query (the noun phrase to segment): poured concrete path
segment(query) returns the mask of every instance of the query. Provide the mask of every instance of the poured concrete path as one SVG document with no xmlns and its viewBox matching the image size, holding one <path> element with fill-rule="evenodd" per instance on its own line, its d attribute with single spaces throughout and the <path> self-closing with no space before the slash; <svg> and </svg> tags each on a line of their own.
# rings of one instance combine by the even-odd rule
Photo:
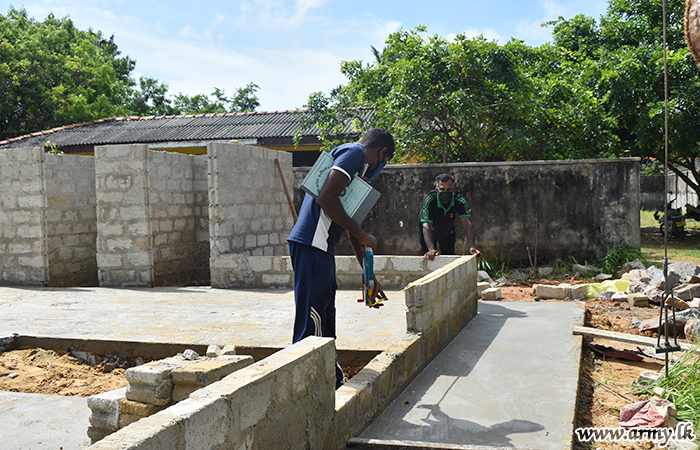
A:
<svg viewBox="0 0 700 450">
<path fill-rule="evenodd" d="M 561 450 L 571 448 L 577 394 L 581 339 L 572 335 L 573 326 L 582 324 L 584 310 L 578 303 L 526 302 L 480 302 L 477 315 L 462 331 L 361 435 L 356 441 L 374 442 L 374 447 L 391 440 L 415 444 L 421 442 L 478 446 Z"/>
</svg>

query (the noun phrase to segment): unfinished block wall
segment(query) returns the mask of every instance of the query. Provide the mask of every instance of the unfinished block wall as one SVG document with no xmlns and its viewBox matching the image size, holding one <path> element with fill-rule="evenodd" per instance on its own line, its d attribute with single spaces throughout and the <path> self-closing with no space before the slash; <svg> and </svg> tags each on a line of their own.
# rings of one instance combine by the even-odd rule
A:
<svg viewBox="0 0 700 450">
<path fill-rule="evenodd" d="M 409 332 L 422 334 L 426 342 L 426 353 L 423 358 L 427 361 L 432 359 L 476 315 L 478 291 L 476 286 L 477 260 L 475 256 L 465 256 L 454 261 L 416 281 L 405 292 L 405 299 L 407 310 L 407 328 Z"/>
<path fill-rule="evenodd" d="M 93 285 L 97 284 L 94 165 L 92 158 L 72 155 L 46 155 L 43 148 L 0 149 L 0 283 L 15 285 L 62 286 L 76 286 Z"/>
<path fill-rule="evenodd" d="M 220 288 L 279 287 L 289 288 L 293 286 L 294 274 L 289 256 L 272 257 L 237 255 L 228 255 L 220 260 L 217 272 L 218 275 L 211 286 Z M 458 256 L 441 256 L 432 261 L 416 256 L 392 256 L 382 255 L 374 257 L 373 261 L 375 275 L 385 289 L 392 289 L 403 288 L 411 282 L 458 259 Z M 336 277 L 339 289 L 361 289 L 362 271 L 357 259 L 353 256 L 336 256 Z"/>
<path fill-rule="evenodd" d="M 170 450 L 176 448 L 199 449 L 244 448 L 252 450 L 325 448 L 323 444 L 333 416 L 335 407 L 334 384 L 335 342 L 329 338 L 309 337 L 268 357 L 264 360 L 234 372 L 218 382 L 202 388 L 179 403 L 107 436 L 93 445 L 92 449 L 127 449 L 146 448 L 154 450 Z"/>
<path fill-rule="evenodd" d="M 45 154 L 44 159 L 44 174 L 46 182 L 46 230 L 48 247 L 49 286 L 63 287 L 74 286 L 94 286 L 98 284 L 96 253 L 96 238 L 97 234 L 96 217 L 95 166 L 94 158 L 85 156 Z"/>
<path fill-rule="evenodd" d="M 147 163 L 148 177 L 148 196 L 153 264 L 153 286 L 189 284 L 196 280 L 196 268 L 194 261 L 196 253 L 194 197 L 194 168 L 192 156 L 161 151 L 149 151 Z"/>
<path fill-rule="evenodd" d="M 208 182 L 208 159 L 207 155 L 193 155 L 193 170 L 194 220 L 195 244 L 196 246 L 194 264 L 197 273 L 196 277 L 198 284 L 205 285 L 210 284 L 210 271 L 209 260 L 210 256 L 209 213 Z"/>
<path fill-rule="evenodd" d="M 2 284 L 33 285 L 47 285 L 49 280 L 48 267 L 48 257 L 45 224 L 45 207 L 46 203 L 43 170 L 43 149 L 39 148 L 18 148 L 0 150 L 0 271 Z"/>
<path fill-rule="evenodd" d="M 286 239 L 293 226 L 293 218 L 286 199 L 282 182 L 275 163 L 278 159 L 288 184 L 292 176 L 292 156 L 286 152 L 235 144 L 208 144 L 209 166 L 209 195 L 210 265 L 212 286 L 221 287 L 229 285 L 227 273 L 234 269 L 236 255 L 257 256 L 280 256 L 288 253 Z"/>
<path fill-rule="evenodd" d="M 148 150 L 146 145 L 99 146 L 95 150 L 97 200 L 97 254 L 100 286 L 154 286 L 198 283 L 196 261 L 201 258 L 196 251 L 204 246 L 197 242 L 195 202 L 195 156 Z"/>
</svg>

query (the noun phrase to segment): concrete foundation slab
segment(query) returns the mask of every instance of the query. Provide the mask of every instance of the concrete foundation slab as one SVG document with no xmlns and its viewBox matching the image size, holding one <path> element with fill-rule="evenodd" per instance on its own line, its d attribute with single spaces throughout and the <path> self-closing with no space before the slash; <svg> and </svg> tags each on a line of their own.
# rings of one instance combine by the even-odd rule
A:
<svg viewBox="0 0 700 450">
<path fill-rule="evenodd" d="M 87 398 L 7 392 L 0 392 L 0 447 L 8 449 L 29 449 L 36 450 L 77 449 L 89 446 L 90 440 L 86 433 L 89 423 L 90 410 L 87 406 Z"/>
<path fill-rule="evenodd" d="M 294 296 L 292 290 L 226 290 L 207 287 L 175 287 L 123 289 L 113 288 L 71 288 L 67 289 L 0 287 L 0 337 L 16 334 L 20 335 L 69 339 L 119 340 L 152 343 L 171 343 L 203 345 L 218 344 L 281 348 L 291 344 L 294 315 Z M 386 292 L 390 298 L 381 309 L 373 309 L 357 302 L 362 293 L 358 291 L 338 291 L 336 296 L 338 349 L 382 351 L 403 337 L 406 331 L 406 310 L 403 292 Z"/>
<path fill-rule="evenodd" d="M 582 323 L 584 310 L 578 303 L 504 302 L 479 302 L 478 314 L 462 331 L 361 435 L 357 442 L 406 441 L 488 446 L 548 449 L 571 449 L 582 339 L 572 334 L 573 327 Z"/>
</svg>

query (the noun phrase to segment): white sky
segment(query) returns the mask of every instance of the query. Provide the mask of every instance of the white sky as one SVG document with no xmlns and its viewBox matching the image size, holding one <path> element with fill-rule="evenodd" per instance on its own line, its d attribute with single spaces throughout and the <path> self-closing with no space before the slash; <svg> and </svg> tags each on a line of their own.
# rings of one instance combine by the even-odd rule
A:
<svg viewBox="0 0 700 450">
<path fill-rule="evenodd" d="M 551 40 L 551 28 L 542 28 L 541 23 L 561 16 L 569 19 L 581 13 L 599 19 L 608 6 L 605 0 L 499 0 L 488 2 L 472 0 L 438 0 L 426 1 L 404 0 L 281 0 L 189 1 L 173 0 L 165 2 L 122 0 L 94 0 L 89 2 L 72 0 L 0 0 L 0 14 L 5 15 L 11 6 L 26 9 L 30 16 L 42 21 L 51 12 L 58 17 L 70 16 L 78 29 L 101 30 L 106 37 L 114 34 L 116 43 L 123 54 L 137 61 L 134 78 L 145 75 L 167 82 L 170 94 L 210 94 L 217 86 L 230 95 L 251 81 L 260 86 L 259 96 L 262 112 L 301 108 L 312 91 L 327 91 L 346 82 L 339 69 L 342 60 L 373 61 L 370 45 L 381 50 L 388 35 L 399 28 L 412 29 L 418 25 L 425 25 L 429 35 L 437 34 L 448 38 L 464 32 L 470 37 L 480 35 L 503 44 L 514 37 L 534 47 Z"/>
</svg>

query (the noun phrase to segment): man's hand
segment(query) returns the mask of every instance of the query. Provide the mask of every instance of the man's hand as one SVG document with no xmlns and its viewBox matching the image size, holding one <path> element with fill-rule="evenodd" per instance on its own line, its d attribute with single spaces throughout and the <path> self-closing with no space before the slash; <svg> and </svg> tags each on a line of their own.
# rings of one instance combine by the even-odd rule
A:
<svg viewBox="0 0 700 450">
<path fill-rule="evenodd" d="M 436 258 L 435 257 L 440 255 L 440 253 L 436 250 L 429 250 L 426 254 L 425 252 L 424 258 L 429 260 L 432 261 Z"/>
<path fill-rule="evenodd" d="M 483 258 L 481 252 L 477 249 L 475 247 L 471 247 L 470 250 L 470 252 L 471 254 L 476 256 L 478 260 Z"/>
<path fill-rule="evenodd" d="M 388 299 L 387 298 L 378 280 L 375 277 L 374 281 L 375 287 L 373 297 L 371 303 L 376 303 L 372 307 L 377 309 L 385 305 L 379 301 Z"/>
<path fill-rule="evenodd" d="M 371 247 L 373 250 L 373 252 L 376 252 L 376 248 L 378 243 L 377 239 L 372 235 L 367 233 L 363 233 L 362 235 L 358 236 L 358 239 L 362 245 Z"/>
</svg>

